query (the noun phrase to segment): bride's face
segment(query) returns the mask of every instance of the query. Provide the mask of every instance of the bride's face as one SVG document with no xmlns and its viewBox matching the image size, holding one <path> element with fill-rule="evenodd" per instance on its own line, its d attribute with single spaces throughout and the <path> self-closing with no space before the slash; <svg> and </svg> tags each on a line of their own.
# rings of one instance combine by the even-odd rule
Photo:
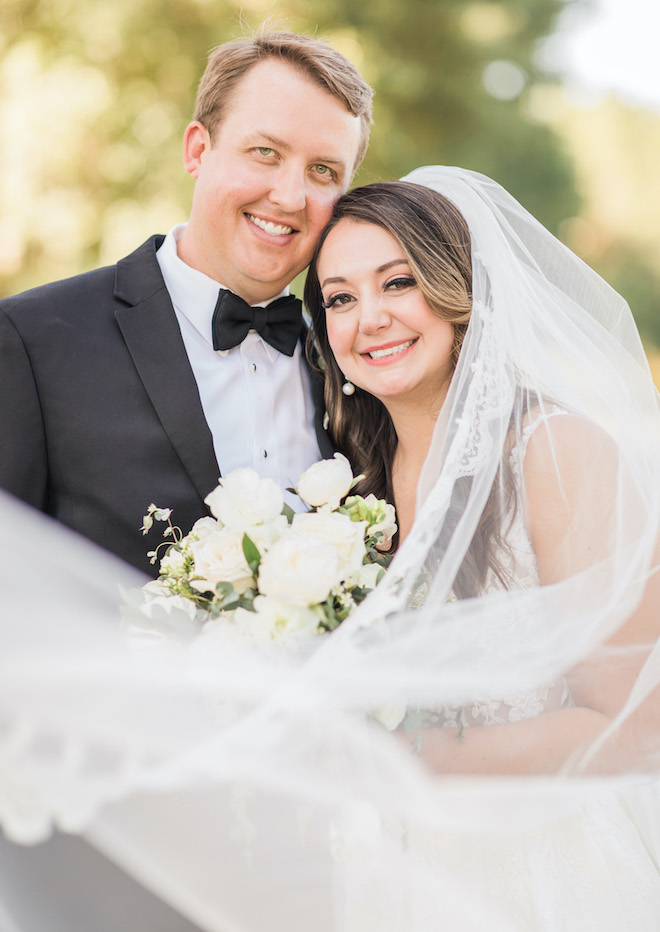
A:
<svg viewBox="0 0 660 932">
<path fill-rule="evenodd" d="M 317 269 L 324 300 L 329 343 L 340 369 L 351 382 L 377 397 L 388 407 L 404 400 L 408 403 L 421 405 L 437 413 L 453 372 L 451 353 L 454 335 L 452 325 L 431 311 L 414 279 L 403 249 L 394 237 L 377 225 L 345 219 L 340 221 L 329 234 L 320 252 Z"/>
</svg>

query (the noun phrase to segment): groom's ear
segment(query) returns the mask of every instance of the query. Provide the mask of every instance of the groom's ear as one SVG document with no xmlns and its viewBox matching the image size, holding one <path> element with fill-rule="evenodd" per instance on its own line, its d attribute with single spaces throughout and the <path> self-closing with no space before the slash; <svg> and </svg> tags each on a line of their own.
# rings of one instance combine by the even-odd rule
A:
<svg viewBox="0 0 660 932">
<path fill-rule="evenodd" d="M 204 125 L 198 121 L 194 121 L 188 125 L 184 133 L 183 142 L 184 166 L 186 170 L 193 178 L 197 178 L 201 165 L 201 163 L 204 152 L 212 148 L 210 134 Z"/>
</svg>

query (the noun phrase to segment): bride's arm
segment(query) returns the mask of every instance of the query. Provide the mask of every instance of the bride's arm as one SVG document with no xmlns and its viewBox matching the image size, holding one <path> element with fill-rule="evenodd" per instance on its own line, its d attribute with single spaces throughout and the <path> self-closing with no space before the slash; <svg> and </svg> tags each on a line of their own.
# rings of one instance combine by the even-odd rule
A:
<svg viewBox="0 0 660 932">
<path fill-rule="evenodd" d="M 627 547 L 636 538 L 640 524 L 649 516 L 641 513 L 642 501 L 630 493 L 624 502 L 618 493 L 618 484 L 626 479 L 620 476 L 617 449 L 611 438 L 596 426 L 577 417 L 563 416 L 549 420 L 549 430 L 537 430 L 531 437 L 524 465 L 526 521 L 531 542 L 536 555 L 541 585 L 551 585 L 600 565 L 602 590 L 594 593 L 594 599 L 605 603 L 611 580 L 610 574 L 618 571 L 617 561 L 628 561 Z M 612 650 L 597 651 L 594 657 L 575 667 L 568 675 L 575 704 L 612 716 L 618 713 L 648 655 L 648 647 L 660 638 L 660 573 L 655 572 L 645 585 L 638 605 L 625 622 L 604 641 Z M 660 566 L 660 542 L 656 540 L 653 566 Z M 597 578 L 586 576 L 585 585 L 595 586 Z M 626 646 L 628 651 L 614 650 Z"/>
<path fill-rule="evenodd" d="M 605 731 L 624 704 L 660 632 L 660 572 L 648 581 L 638 607 L 605 644 L 625 651 L 599 651 L 569 672 L 568 679 L 576 707 L 551 711 L 523 721 L 493 726 L 466 727 L 459 741 L 453 728 L 420 731 L 422 758 L 439 773 L 556 773 L 575 752 L 585 748 Z M 635 522 L 634 514 L 621 514 L 617 508 L 618 458 L 614 443 L 602 430 L 574 416 L 557 416 L 532 433 L 524 463 L 525 521 L 536 556 L 541 585 L 552 585 L 581 572 L 604 564 L 627 533 L 621 522 Z M 631 755 L 645 745 L 645 738 L 657 733 L 660 710 L 653 698 L 642 705 L 621 730 L 599 750 L 589 768 L 603 773 L 616 770 L 624 754 L 631 765 Z M 660 547 L 653 558 L 660 565 Z"/>
</svg>

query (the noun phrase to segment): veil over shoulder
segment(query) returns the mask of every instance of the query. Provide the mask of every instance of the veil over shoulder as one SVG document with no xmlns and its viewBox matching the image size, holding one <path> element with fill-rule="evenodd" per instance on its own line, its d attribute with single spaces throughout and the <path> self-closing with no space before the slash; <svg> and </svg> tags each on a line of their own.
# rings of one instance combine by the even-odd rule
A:
<svg viewBox="0 0 660 932">
<path fill-rule="evenodd" d="M 241 647 L 172 628 L 152 631 L 136 653 L 118 622 L 119 590 L 143 582 L 118 562 L 5 497 L 0 568 L 0 820 L 7 838 L 18 844 L 38 844 L 53 827 L 83 835 L 127 872 L 209 932 L 300 929 L 415 932 L 445 927 L 458 930 L 653 930 L 660 905 L 660 406 L 633 318 L 625 301 L 492 180 L 467 170 L 433 165 L 411 172 L 403 181 L 436 190 L 457 206 L 470 227 L 474 310 L 420 480 L 416 521 L 379 586 L 339 628 L 306 647 Z M 488 558 L 483 552 L 484 521 L 488 521 Z"/>
</svg>

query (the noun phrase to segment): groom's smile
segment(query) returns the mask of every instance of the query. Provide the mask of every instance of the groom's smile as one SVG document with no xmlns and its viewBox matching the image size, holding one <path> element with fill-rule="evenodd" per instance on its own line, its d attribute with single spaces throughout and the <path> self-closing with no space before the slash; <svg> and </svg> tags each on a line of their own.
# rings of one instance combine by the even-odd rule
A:
<svg viewBox="0 0 660 932">
<path fill-rule="evenodd" d="M 251 214 L 245 214 L 249 221 L 259 228 L 263 230 L 270 236 L 279 237 L 283 237 L 296 232 L 298 232 L 288 225 L 280 224 L 257 217 Z"/>
<path fill-rule="evenodd" d="M 185 135 L 185 166 L 196 181 L 190 222 L 177 247 L 182 260 L 218 281 L 252 304 L 274 297 L 308 265 L 314 247 L 338 197 L 347 189 L 352 177 L 361 138 L 360 121 L 337 98 L 293 66 L 269 59 L 252 67 L 236 87 L 213 139 L 201 123 L 190 124 Z"/>
</svg>

